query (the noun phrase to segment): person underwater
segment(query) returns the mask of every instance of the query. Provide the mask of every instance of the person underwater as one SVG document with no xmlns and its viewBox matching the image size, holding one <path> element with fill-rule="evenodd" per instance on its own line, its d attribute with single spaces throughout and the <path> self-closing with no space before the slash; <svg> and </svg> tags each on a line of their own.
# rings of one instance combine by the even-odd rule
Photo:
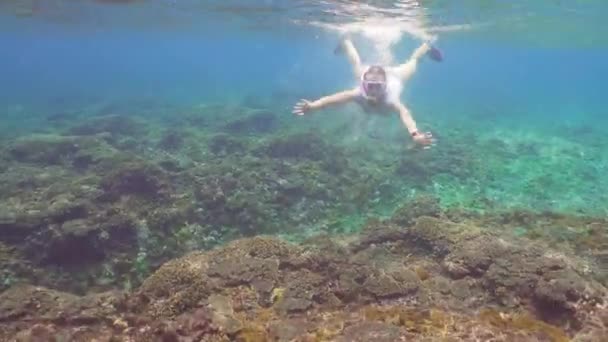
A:
<svg viewBox="0 0 608 342">
<path fill-rule="evenodd" d="M 422 57 L 427 56 L 433 60 L 439 62 L 443 60 L 442 53 L 428 42 L 424 42 L 421 46 L 417 48 L 405 63 L 395 66 L 382 66 L 378 65 L 364 66 L 355 47 L 350 39 L 344 39 L 336 49 L 336 53 L 345 53 L 351 65 L 353 73 L 359 81 L 359 85 L 355 88 L 338 92 L 334 94 L 322 97 L 314 101 L 302 99 L 293 107 L 292 114 L 301 115 L 330 106 L 352 102 L 359 104 L 367 112 L 397 112 L 402 122 L 405 126 L 414 142 L 428 149 L 436 141 L 430 132 L 420 132 L 409 110 L 400 99 L 402 85 L 406 83 L 416 71 L 418 62 Z"/>
</svg>

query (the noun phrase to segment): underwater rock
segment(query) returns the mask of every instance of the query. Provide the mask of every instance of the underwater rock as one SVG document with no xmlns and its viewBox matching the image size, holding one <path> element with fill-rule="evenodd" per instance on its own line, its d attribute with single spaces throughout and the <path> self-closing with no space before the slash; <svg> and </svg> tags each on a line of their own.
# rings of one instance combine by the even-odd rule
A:
<svg viewBox="0 0 608 342">
<path fill-rule="evenodd" d="M 10 155 L 16 160 L 20 162 L 42 165 L 57 165 L 72 166 L 81 170 L 86 169 L 92 166 L 104 163 L 110 164 L 119 161 L 122 154 L 102 140 L 96 137 L 59 136 L 57 135 L 33 135 L 20 138 L 11 144 L 8 150 Z"/>
<path fill-rule="evenodd" d="M 158 165 L 164 170 L 168 172 L 174 173 L 178 173 L 186 170 L 187 168 L 180 160 L 170 159 L 166 159 L 158 162 Z"/>
<path fill-rule="evenodd" d="M 293 294 L 289 294 L 289 296 L 287 296 L 277 305 L 277 309 L 285 313 L 290 313 L 303 312 L 312 306 L 313 303 L 310 298 L 299 297 Z"/>
<path fill-rule="evenodd" d="M 226 124 L 223 128 L 226 131 L 232 134 L 268 134 L 278 129 L 278 121 L 275 115 L 268 111 L 259 110 L 245 117 L 234 120 Z"/>
<path fill-rule="evenodd" d="M 332 157 L 338 157 L 338 153 L 334 154 L 332 152 L 336 149 L 331 148 L 320 136 L 312 133 L 300 133 L 282 137 L 276 138 L 270 141 L 268 145 L 263 148 L 262 152 L 273 158 L 292 159 L 302 159 L 317 160 L 319 161 L 327 159 L 329 155 L 333 154 Z"/>
<path fill-rule="evenodd" d="M 429 184 L 439 175 L 443 175 L 462 180 L 466 179 L 475 175 L 472 170 L 476 164 L 480 162 L 478 157 L 468 148 L 462 148 L 462 146 L 469 146 L 469 143 L 465 141 L 452 141 L 439 138 L 442 142 L 441 148 L 436 149 L 432 149 L 426 153 L 406 153 L 400 160 L 395 168 L 395 174 L 400 177 L 406 180 L 414 187 L 422 187 Z"/>
<path fill-rule="evenodd" d="M 103 116 L 98 116 L 87 119 L 85 122 L 78 123 L 68 130 L 68 134 L 80 136 L 84 136 L 95 135 L 103 133 L 108 133 L 112 136 L 121 135 L 119 136 L 132 137 L 137 136 L 143 132 L 144 124 L 130 116 L 116 115 L 105 115 Z"/>
<path fill-rule="evenodd" d="M 208 263 L 209 256 L 203 253 L 194 253 L 185 257 L 170 261 L 163 265 L 153 274 L 143 282 L 131 304 L 140 310 L 144 310 L 154 317 L 174 317 L 187 311 L 196 306 L 198 302 L 211 294 L 218 287 L 206 273 L 208 269 Z"/>
<path fill-rule="evenodd" d="M 304 269 L 300 270 L 295 270 L 287 274 L 284 285 L 280 287 L 285 289 L 281 299 L 277 300 L 276 309 L 280 312 L 286 314 L 305 311 L 309 308 L 313 306 L 313 297 L 322 297 L 321 295 L 323 291 L 322 285 L 327 283 L 327 279 L 324 277 L 314 272 Z"/>
<path fill-rule="evenodd" d="M 72 137 L 67 137 L 55 135 L 33 135 L 19 138 L 10 146 L 8 150 L 11 156 L 16 160 L 21 162 L 36 163 L 47 165 L 60 164 L 67 158 L 74 155 L 79 149 L 79 139 Z"/>
<path fill-rule="evenodd" d="M 240 235 L 249 236 L 260 233 L 260 231 L 271 232 L 275 230 L 277 222 L 271 219 L 279 214 L 277 208 L 272 206 L 272 194 L 268 189 L 272 182 L 263 178 L 259 174 L 248 170 L 234 169 L 229 165 L 220 164 L 214 171 L 198 181 L 200 185 L 193 191 L 199 207 L 204 208 L 203 214 L 203 222 L 214 227 L 230 227 Z M 225 173 L 218 173 L 225 169 Z"/>
<path fill-rule="evenodd" d="M 479 236 L 470 241 L 464 242 L 462 249 L 460 245 L 445 258 L 443 263 L 446 270 L 451 277 L 455 279 L 459 279 L 468 276 L 472 276 L 477 277 L 483 275 L 494 262 L 508 252 L 510 246 L 494 238 L 485 236 Z"/>
<path fill-rule="evenodd" d="M 481 228 L 473 226 L 461 224 L 457 224 L 431 217 L 424 216 L 418 218 L 415 225 L 407 229 L 407 236 L 406 240 L 417 248 L 418 252 L 424 253 L 425 252 L 436 257 L 443 258 L 460 244 L 473 238 L 481 236 L 484 234 Z"/>
<path fill-rule="evenodd" d="M 295 161 L 302 163 L 320 162 L 321 169 L 333 176 L 352 171 L 349 165 L 349 159 L 341 148 L 328 143 L 324 138 L 315 133 L 298 133 L 282 137 L 274 138 L 263 146 L 255 150 L 256 154 L 263 157 L 268 157 L 285 161 Z"/>
<path fill-rule="evenodd" d="M 482 283 L 487 290 L 494 294 L 497 301 L 508 303 L 518 299 L 509 297 L 514 295 L 522 299 L 531 299 L 539 312 L 551 316 L 558 313 L 568 316 L 575 313 L 575 308 L 582 299 L 591 303 L 598 303 L 602 301 L 598 294 L 598 285 L 585 280 L 579 275 L 579 271 L 571 266 L 565 258 L 552 256 L 538 247 L 507 243 L 503 241 L 490 241 L 486 239 L 476 239 L 460 246 L 445 258 L 444 264 L 448 273 L 454 277 L 472 276 L 477 277 L 482 277 Z"/>
<path fill-rule="evenodd" d="M 243 139 L 231 146 L 229 134 L 217 136 L 217 155 L 205 153 L 204 140 L 171 157 L 126 135 L 130 130 L 119 131 L 117 126 L 130 125 L 128 117 L 108 115 L 76 122 L 68 132 L 77 136 L 34 135 L 18 139 L 7 144 L 0 158 L 7 161 L 6 172 L 0 175 L 0 191 L 4 196 L 0 202 L 0 208 L 6 208 L 0 215 L 0 241 L 17 248 L 45 276 L 30 274 L 26 279 L 55 288 L 83 291 L 88 287 L 99 289 L 124 283 L 125 288 L 135 286 L 160 264 L 187 251 L 202 247 L 207 248 L 237 237 L 295 229 L 302 225 L 320 225 L 353 195 L 348 188 L 352 183 L 363 183 L 360 176 L 350 168 L 340 177 L 334 176 L 332 168 L 348 167 L 340 153 L 327 153 L 321 162 L 312 159 L 272 158 L 266 155 L 239 154 L 235 151 L 248 152 L 251 141 Z M 133 225 L 125 225 L 125 243 L 106 229 L 99 218 L 105 217 L 108 212 L 125 213 L 144 228 L 139 241 L 133 242 Z M 265 279 L 254 279 L 267 306 L 272 291 L 267 288 L 272 282 Z M 86 247 L 82 258 L 72 258 L 60 250 L 80 245 Z M 167 160 L 190 160 L 181 153 L 199 156 L 190 163 L 175 165 Z M 133 141 L 137 156 L 119 150 L 129 141 Z M 137 268 L 132 254 L 141 251 Z M 253 145 L 252 150 L 265 147 L 264 142 Z M 357 198 L 366 200 L 368 194 L 361 191 Z M 71 276 L 79 286 L 69 286 Z M 161 165 L 140 158 L 160 160 Z M 327 145 L 322 143 L 319 151 L 327 150 Z M 189 225 L 201 229 L 180 229 Z M 132 243 L 132 253 L 126 247 Z"/>
<path fill-rule="evenodd" d="M 544 247 L 522 240 L 506 240 L 472 225 L 458 224 L 430 217 L 421 216 L 413 227 L 405 228 L 388 224 L 376 224 L 368 227 L 360 240 L 352 244 L 351 250 L 360 253 L 364 250 L 380 244 L 406 250 L 416 255 L 431 257 L 441 264 L 444 274 L 453 280 L 451 294 L 460 297 L 465 293 L 478 290 L 471 285 L 478 284 L 491 301 L 509 307 L 517 307 L 531 304 L 541 317 L 566 320 L 576 323 L 579 319 L 576 307 L 590 307 L 603 302 L 602 295 L 604 288 L 588 276 L 584 278 L 580 272 L 586 268 L 582 265 L 577 268 L 574 260 L 558 253 L 549 251 Z M 463 279 L 476 279 L 469 285 L 459 280 Z"/>
<path fill-rule="evenodd" d="M 56 330 L 53 325 L 47 324 L 36 324 L 28 328 L 21 331 L 15 336 L 15 340 L 19 342 L 41 342 L 45 341 L 52 342 L 57 342 L 66 337 L 65 335 L 59 337 Z"/>
<path fill-rule="evenodd" d="M 0 150 L 0 174 L 2 174 L 6 173 L 9 168 L 9 158 L 4 150 Z M 0 143 L 4 144 L 5 143 L 0 140 Z"/>
<path fill-rule="evenodd" d="M 224 248 L 206 253 L 194 253 L 182 258 L 170 262 L 164 265 L 142 284 L 141 292 L 145 297 L 156 299 L 169 297 L 162 301 L 162 306 L 148 308 L 153 315 L 168 316 L 179 314 L 210 294 L 216 288 L 239 286 L 245 284 L 254 284 L 262 280 L 274 283 L 279 276 L 278 268 L 281 260 L 297 250 L 295 246 L 291 246 L 279 240 L 263 238 L 254 238 L 249 240 L 237 240 L 229 244 Z"/>
<path fill-rule="evenodd" d="M 437 217 L 441 217 L 441 210 L 438 199 L 429 195 L 417 195 L 414 199 L 407 202 L 396 210 L 391 219 L 396 224 L 403 226 L 409 226 L 415 223 L 416 218 L 423 216 Z"/>
<path fill-rule="evenodd" d="M 4 323 L 0 331 L 0 339 L 8 341 L 62 341 L 67 340 L 82 341 L 90 341 L 104 336 L 111 337 L 113 328 L 110 323 L 105 329 L 87 333 L 87 327 L 92 326 L 106 325 L 116 317 L 116 306 L 123 294 L 117 291 L 90 295 L 82 297 L 41 287 L 37 287 L 26 285 L 16 285 L 0 294 L 0 321 Z M 18 323 L 8 326 L 3 322 L 14 322 Z M 79 326 L 84 329 L 70 329 L 75 326 Z M 15 339 L 10 339 L 6 336 L 11 336 Z"/>
<path fill-rule="evenodd" d="M 422 162 L 411 157 L 409 158 L 405 158 L 401 160 L 395 169 L 395 176 L 408 180 L 411 183 L 417 186 L 421 186 L 429 183 L 432 179 L 433 174 L 428 169 Z"/>
<path fill-rule="evenodd" d="M 363 289 L 368 292 L 369 292 L 379 299 L 383 298 L 400 297 L 406 296 L 415 293 L 419 286 L 419 280 L 417 275 L 413 271 L 402 268 L 404 269 L 394 270 L 388 273 L 381 272 L 368 277 L 363 284 Z"/>
<path fill-rule="evenodd" d="M 210 296 L 207 301 L 207 308 L 210 312 L 210 317 L 213 324 L 217 326 L 230 335 L 238 333 L 244 326 L 234 316 L 234 308 L 232 302 L 232 298 L 225 295 L 215 294 Z"/>
<path fill-rule="evenodd" d="M 338 297 L 346 301 L 357 300 L 359 293 L 371 298 L 403 297 L 415 293 L 419 285 L 418 277 L 414 271 L 403 268 L 393 270 L 386 276 L 373 272 L 372 268 L 355 272 L 352 277 L 352 284 L 345 283 L 344 273 L 355 270 L 344 270 L 349 264 L 344 258 L 332 253 L 326 257 L 322 253 L 314 256 L 310 254 L 310 247 L 303 249 L 295 245 L 290 245 L 275 239 L 258 237 L 250 240 L 238 240 L 227 245 L 225 249 L 211 251 L 207 255 L 196 253 L 165 265 L 143 284 L 142 288 L 147 297 L 155 298 L 168 296 L 172 299 L 162 300 L 170 306 L 166 308 L 153 308 L 152 311 L 161 315 L 181 313 L 175 311 L 175 300 L 179 303 L 179 308 L 184 308 L 203 298 L 204 294 L 216 288 L 235 287 L 248 284 L 261 295 L 272 293 L 271 288 L 280 289 L 281 296 L 275 299 L 275 306 L 278 311 L 286 314 L 305 311 L 314 306 L 333 306 Z M 187 288 L 173 282 L 178 278 L 195 283 Z M 257 304 L 265 307 L 268 303 L 268 299 L 259 295 Z M 193 292 L 198 286 L 202 286 L 194 296 Z M 183 269 L 188 264 L 189 268 Z"/>
<path fill-rule="evenodd" d="M 23 283 L 26 281 L 26 276 L 36 272 L 28 261 L 24 259 L 15 247 L 0 242 L 0 293 L 10 287 L 16 284 Z"/>
<path fill-rule="evenodd" d="M 0 212 L 0 241 L 17 245 L 23 248 L 26 243 L 27 238 L 35 234 L 42 234 L 46 227 L 55 224 L 60 224 L 66 221 L 86 218 L 90 210 L 90 204 L 85 200 L 81 200 L 76 198 L 72 195 L 59 194 L 46 203 L 28 208 L 28 210 L 20 209 L 8 206 L 4 207 Z"/>
<path fill-rule="evenodd" d="M 213 154 L 218 155 L 225 155 L 237 153 L 241 153 L 245 151 L 245 144 L 237 139 L 232 137 L 227 134 L 217 134 L 212 137 L 208 143 L 209 149 Z"/>
<path fill-rule="evenodd" d="M 110 256 L 115 256 L 120 253 L 134 254 L 133 247 L 136 243 L 136 235 L 135 226 L 131 220 L 119 215 L 104 215 L 100 213 L 98 217 L 85 219 L 72 219 L 48 226 L 30 237 L 22 247 L 33 261 L 43 264 L 51 264 L 61 266 L 78 267 L 82 269 L 96 265 Z"/>
<path fill-rule="evenodd" d="M 121 195 L 137 195 L 152 199 L 162 199 L 168 195 L 169 185 L 166 175 L 161 169 L 153 165 L 142 162 L 134 161 L 134 162 L 122 164 L 103 178 L 101 182 L 101 187 L 105 192 L 107 198 L 113 200 L 119 199 Z"/>
<path fill-rule="evenodd" d="M 281 342 L 287 342 L 295 340 L 295 339 L 304 337 L 308 332 L 312 325 L 304 319 L 289 319 L 271 323 L 268 328 L 269 333 L 269 337 L 274 341 Z"/>
<path fill-rule="evenodd" d="M 46 116 L 46 120 L 52 122 L 61 122 L 61 123 L 69 121 L 77 120 L 77 117 L 79 113 L 76 111 L 63 110 L 65 111 L 58 111 L 50 114 Z"/>
<path fill-rule="evenodd" d="M 153 322 L 145 327 L 149 327 L 156 340 L 166 342 L 173 341 L 177 342 L 184 341 L 200 341 L 211 335 L 215 334 L 219 332 L 218 327 L 213 324 L 210 312 L 202 307 L 191 313 L 182 314 L 174 320 L 161 320 Z M 128 328 L 130 322 L 124 322 Z M 131 322 L 135 325 L 140 322 Z M 152 337 L 149 335 L 148 339 Z M 143 332 L 148 332 L 144 330 Z M 141 338 L 146 338 L 142 336 Z"/>
<path fill-rule="evenodd" d="M 104 258 L 105 251 L 98 245 L 95 242 L 96 227 L 86 220 L 79 219 L 64 222 L 58 227 L 49 232 L 51 236 L 46 238 L 45 248 L 46 253 L 39 250 L 32 252 L 34 258 L 38 257 L 42 258 L 41 262 L 58 265 L 89 264 L 98 262 Z"/>
<path fill-rule="evenodd" d="M 16 336 L 44 336 L 48 340 L 57 339 L 90 340 L 94 337 L 109 340 L 173 341 L 198 340 L 213 341 L 320 340 L 343 341 L 449 340 L 466 341 L 484 340 L 509 341 L 543 340 L 564 341 L 576 336 L 604 336 L 608 329 L 604 303 L 589 301 L 589 288 L 597 289 L 596 299 L 607 294 L 608 290 L 584 276 L 574 277 L 569 265 L 558 258 L 546 255 L 538 257 L 533 246 L 522 242 L 517 245 L 510 245 L 477 228 L 423 216 L 409 229 L 393 225 L 374 225 L 373 230 L 339 243 L 313 240 L 298 246 L 275 238 L 260 237 L 237 240 L 207 252 L 196 252 L 164 264 L 137 289 L 130 293 L 112 292 L 80 297 L 38 287 L 14 286 L 0 295 L 0 340 L 10 340 Z M 528 291 L 530 302 L 515 306 L 506 306 L 497 301 L 488 280 L 508 282 L 503 294 L 524 297 L 519 281 L 533 276 L 509 267 L 515 261 L 529 265 L 539 279 Z M 538 305 L 537 300 L 554 303 L 568 302 L 576 312 L 577 324 L 547 317 Z M 497 249 L 496 258 L 504 258 L 498 254 L 511 250 L 515 254 L 495 276 L 490 275 L 499 259 L 476 261 L 478 256 L 469 250 L 475 242 L 489 245 L 482 255 Z M 459 264 L 471 273 L 458 280 L 452 280 L 450 270 L 430 266 L 434 263 L 442 265 L 446 259 Z M 406 235 L 384 234 L 389 239 L 366 245 L 359 240 L 380 229 L 406 231 Z M 420 258 L 424 258 L 429 274 L 424 281 L 407 265 Z M 443 279 L 445 287 L 431 286 L 437 279 Z M 552 307 L 557 313 L 564 309 L 558 305 Z M 342 295 L 350 291 L 355 295 Z"/>
<path fill-rule="evenodd" d="M 260 280 L 268 281 L 273 284 L 278 275 L 278 260 L 269 260 L 248 257 L 244 258 L 231 258 L 215 260 L 211 264 L 207 273 L 211 276 L 222 278 L 223 282 L 228 286 L 234 286 L 245 283 L 250 284 Z"/>
<path fill-rule="evenodd" d="M 223 229 L 237 236 L 250 236 L 261 232 L 269 233 L 310 221 L 320 221 L 333 209 L 355 202 L 363 206 L 371 202 L 370 193 L 374 191 L 374 185 L 363 185 L 362 175 L 349 165 L 342 152 L 334 153 L 328 152 L 320 162 L 308 159 L 278 158 L 269 158 L 265 151 L 267 144 L 253 149 L 255 154 L 244 154 L 249 149 L 244 140 L 238 140 L 225 134 L 220 134 L 212 137 L 208 144 L 213 155 L 195 168 L 191 169 L 195 175 L 190 183 L 194 183 L 193 190 L 201 217 L 196 221 L 217 229 Z"/>
<path fill-rule="evenodd" d="M 44 213 L 45 221 L 50 222 L 59 223 L 75 219 L 83 218 L 87 216 L 90 210 L 90 205 L 84 200 L 75 198 L 72 194 L 59 194 L 50 201 L 48 208 Z"/>
<path fill-rule="evenodd" d="M 369 341 L 386 342 L 390 342 L 402 340 L 401 338 L 406 333 L 398 327 L 391 324 L 379 322 L 362 322 L 346 327 L 344 330 L 343 336 L 341 336 L 335 341 L 344 342 L 365 342 Z"/>
<path fill-rule="evenodd" d="M 375 221 L 371 221 L 364 226 L 361 237 L 350 245 L 351 252 L 359 252 L 374 245 L 401 241 L 407 239 L 408 233 L 406 229 L 402 229 L 401 227 L 382 222 Z"/>
<path fill-rule="evenodd" d="M 36 320 L 50 322 L 62 322 L 74 324 L 102 323 L 107 315 L 115 311 L 114 304 L 121 292 L 109 292 L 96 294 L 83 297 L 42 287 L 38 287 L 27 285 L 16 285 L 0 294 L 0 321 L 8 321 L 13 319 L 28 320 L 35 322 Z"/>
<path fill-rule="evenodd" d="M 601 293 L 606 289 L 591 279 L 584 279 L 580 273 L 583 267 L 577 268 L 574 260 L 555 252 L 548 251 L 545 247 L 521 240 L 510 241 L 473 229 L 466 230 L 465 225 L 457 225 L 430 218 L 423 218 L 412 228 L 410 238 L 434 253 L 441 259 L 445 272 L 454 279 L 460 279 L 464 277 L 471 277 L 480 279 L 482 285 L 499 304 L 516 305 L 531 302 L 542 316 L 571 320 L 577 320 L 576 308 L 587 305 L 592 306 L 603 302 Z"/>
<path fill-rule="evenodd" d="M 60 289 L 81 292 L 87 287 L 105 283 L 106 289 L 109 282 L 117 283 L 119 277 L 126 276 L 131 273 L 130 266 L 119 269 L 113 265 L 124 264 L 123 260 L 128 260 L 129 265 L 133 263 L 138 249 L 137 234 L 132 220 L 125 215 L 98 207 L 95 202 L 75 192 L 68 196 L 59 185 L 56 189 L 50 188 L 48 192 L 40 191 L 36 193 L 36 201 L 31 201 L 28 208 L 8 207 L 10 216 L 0 226 L 0 240 L 11 247 L 11 258 L 19 263 L 9 265 L 10 270 L 18 272 L 8 278 L 21 281 L 28 281 Z M 116 280 L 107 276 L 116 274 Z M 50 198 L 55 192 L 59 193 L 55 196 Z"/>
<path fill-rule="evenodd" d="M 165 150 L 171 151 L 175 151 L 180 149 L 184 144 L 185 138 L 184 136 L 185 132 L 174 129 L 167 129 L 163 134 L 159 142 L 158 143 L 158 147 Z"/>
<path fill-rule="evenodd" d="M 26 237 L 34 231 L 37 227 L 36 220 L 32 220 L 24 213 L 6 207 L 1 209 L 0 210 L 0 241 L 2 241 L 11 244 L 20 243 L 24 241 Z"/>
</svg>

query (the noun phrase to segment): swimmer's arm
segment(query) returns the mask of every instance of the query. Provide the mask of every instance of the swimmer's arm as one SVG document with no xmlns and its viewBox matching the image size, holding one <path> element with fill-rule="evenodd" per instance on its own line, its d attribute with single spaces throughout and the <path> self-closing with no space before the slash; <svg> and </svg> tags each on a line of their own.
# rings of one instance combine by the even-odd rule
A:
<svg viewBox="0 0 608 342">
<path fill-rule="evenodd" d="M 350 101 L 355 99 L 359 94 L 359 90 L 355 88 L 355 89 L 348 90 L 336 93 L 335 94 L 323 97 L 315 101 L 309 102 L 309 109 L 316 110 L 324 108 L 331 105 L 342 104 Z"/>
<path fill-rule="evenodd" d="M 398 112 L 401 119 L 401 120 L 406 127 L 410 135 L 418 131 L 415 120 L 413 118 L 409 110 L 402 103 L 398 102 L 399 103 L 393 103 L 392 105 L 397 112 Z"/>
</svg>

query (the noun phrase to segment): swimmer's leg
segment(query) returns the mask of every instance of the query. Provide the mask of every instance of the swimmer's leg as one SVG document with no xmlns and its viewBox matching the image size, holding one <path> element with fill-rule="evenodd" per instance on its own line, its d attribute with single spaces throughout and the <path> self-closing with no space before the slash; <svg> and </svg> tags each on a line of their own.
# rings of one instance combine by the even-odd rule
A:
<svg viewBox="0 0 608 342">
<path fill-rule="evenodd" d="M 418 60 L 424 56 L 431 48 L 430 44 L 425 42 L 421 46 L 417 48 L 406 62 L 393 68 L 393 73 L 402 80 L 404 81 L 409 79 L 415 72 L 417 68 Z"/>
<path fill-rule="evenodd" d="M 344 39 L 340 44 L 336 50 L 336 52 L 341 52 L 345 53 L 351 65 L 355 78 L 359 79 L 364 72 L 364 68 L 361 62 L 360 57 L 354 45 L 350 39 Z"/>
</svg>

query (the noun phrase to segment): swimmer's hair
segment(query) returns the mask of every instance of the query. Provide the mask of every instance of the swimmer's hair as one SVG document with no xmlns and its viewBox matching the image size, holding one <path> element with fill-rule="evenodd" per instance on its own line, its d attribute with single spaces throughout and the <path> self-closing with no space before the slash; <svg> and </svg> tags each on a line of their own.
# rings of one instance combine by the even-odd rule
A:
<svg viewBox="0 0 608 342">
<path fill-rule="evenodd" d="M 367 71 L 365 72 L 363 76 L 366 81 L 369 77 L 367 76 L 372 76 L 372 75 L 376 76 L 380 76 L 383 78 L 382 79 L 386 80 L 386 73 L 383 67 L 375 65 L 370 67 L 369 67 Z"/>
</svg>

